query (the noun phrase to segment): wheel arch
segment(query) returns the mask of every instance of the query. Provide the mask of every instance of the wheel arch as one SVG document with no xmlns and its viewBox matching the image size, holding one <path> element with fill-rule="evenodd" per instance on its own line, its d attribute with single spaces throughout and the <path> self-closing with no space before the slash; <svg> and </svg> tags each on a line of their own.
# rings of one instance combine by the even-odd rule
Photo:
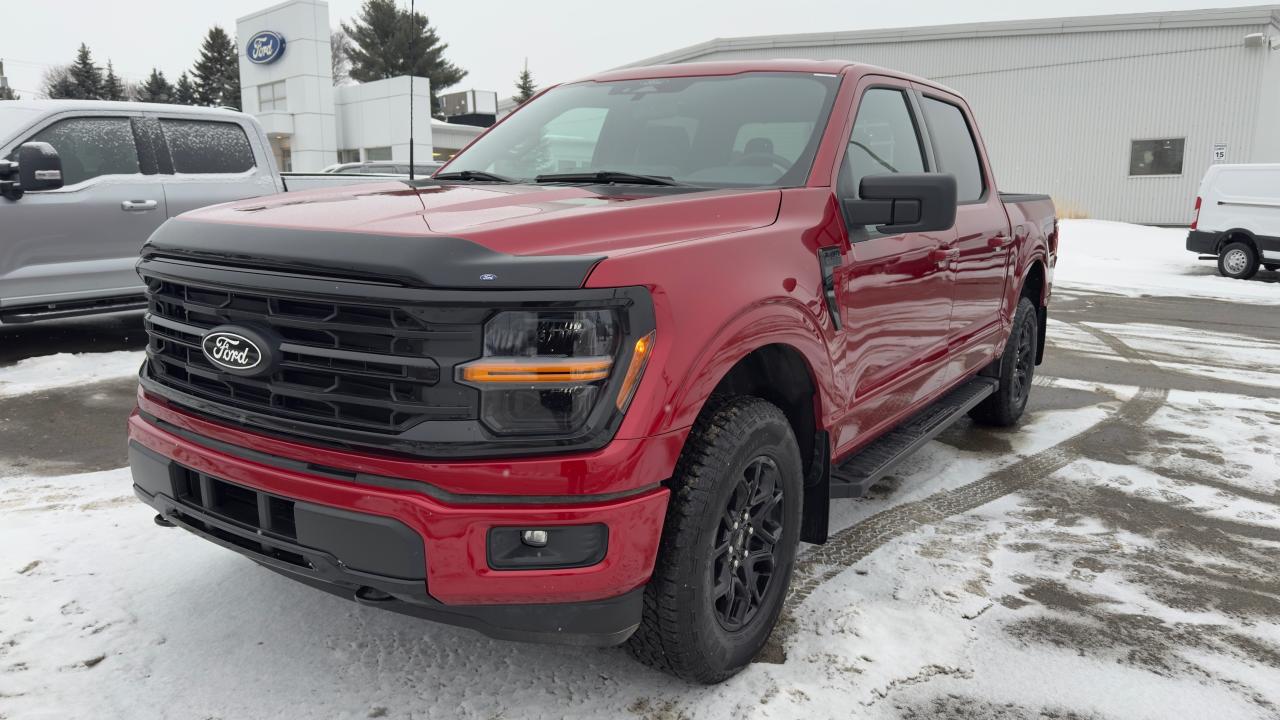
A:
<svg viewBox="0 0 1280 720">
<path fill-rule="evenodd" d="M 754 395 L 777 405 L 788 419 L 799 446 L 805 476 L 804 521 L 802 539 L 808 542 L 825 541 L 829 489 L 830 439 L 827 431 L 826 412 L 832 408 L 833 396 L 831 361 L 822 327 L 802 308 L 785 303 L 761 306 L 743 313 L 706 345 L 675 401 L 671 420 L 681 424 L 693 421 L 713 397 L 722 394 Z"/>
<path fill-rule="evenodd" d="M 1036 307 L 1038 327 L 1039 331 L 1036 352 L 1036 365 L 1042 364 L 1044 356 L 1046 331 L 1047 327 L 1047 301 L 1046 297 L 1048 278 L 1046 261 L 1044 256 L 1038 253 L 1031 260 L 1023 276 L 1022 284 L 1014 306 L 1014 312 L 1016 312 L 1016 302 L 1023 297 L 1030 299 Z"/>
<path fill-rule="evenodd" d="M 1220 255 L 1225 247 L 1233 242 L 1243 242 L 1249 245 L 1253 250 L 1255 254 L 1261 257 L 1255 235 L 1249 230 L 1242 228 L 1232 228 L 1222 231 L 1220 234 L 1215 247 L 1215 254 Z"/>
</svg>

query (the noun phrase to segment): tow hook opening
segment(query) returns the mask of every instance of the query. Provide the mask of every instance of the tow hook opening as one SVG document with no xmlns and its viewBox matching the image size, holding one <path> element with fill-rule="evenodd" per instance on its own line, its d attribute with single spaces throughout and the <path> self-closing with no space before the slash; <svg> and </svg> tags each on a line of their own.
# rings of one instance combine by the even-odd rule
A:
<svg viewBox="0 0 1280 720">
<path fill-rule="evenodd" d="M 356 599 L 363 602 L 372 602 L 377 603 L 390 601 L 394 599 L 393 596 L 383 591 L 367 586 L 363 586 L 356 590 L 355 595 Z"/>
<path fill-rule="evenodd" d="M 171 528 L 175 527 L 175 524 L 168 520 L 161 514 L 156 514 L 153 519 L 154 523 L 158 526 L 167 528 Z"/>
</svg>

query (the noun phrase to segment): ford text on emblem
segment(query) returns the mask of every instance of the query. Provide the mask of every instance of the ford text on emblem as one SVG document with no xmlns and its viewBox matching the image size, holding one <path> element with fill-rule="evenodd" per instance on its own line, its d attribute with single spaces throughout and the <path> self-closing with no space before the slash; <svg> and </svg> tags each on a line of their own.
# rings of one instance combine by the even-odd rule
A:
<svg viewBox="0 0 1280 720">
<path fill-rule="evenodd" d="M 215 331 L 207 334 L 202 341 L 203 352 L 214 365 L 228 370 L 242 372 L 255 370 L 262 362 L 264 356 L 261 349 L 247 337 L 230 331 Z"/>
<path fill-rule="evenodd" d="M 285 39 L 279 33 L 267 30 L 259 32 L 250 37 L 246 46 L 246 55 L 250 62 L 257 64 L 268 64 L 276 61 L 283 55 L 285 47 Z"/>
<path fill-rule="evenodd" d="M 490 273 L 486 273 L 479 276 L 480 281 L 492 281 L 497 280 L 497 275 Z"/>
</svg>

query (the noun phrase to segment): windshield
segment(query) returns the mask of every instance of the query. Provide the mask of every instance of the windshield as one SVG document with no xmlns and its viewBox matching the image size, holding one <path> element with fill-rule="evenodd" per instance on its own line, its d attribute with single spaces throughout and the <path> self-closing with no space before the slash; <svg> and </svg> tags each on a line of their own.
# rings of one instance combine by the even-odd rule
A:
<svg viewBox="0 0 1280 720">
<path fill-rule="evenodd" d="M 449 163 L 444 173 L 483 172 L 520 181 L 534 181 L 540 176 L 574 173 L 617 172 L 668 178 L 683 184 L 716 187 L 799 185 L 805 181 L 830 110 L 838 82 L 836 76 L 785 72 L 580 83 L 554 88 L 493 129 Z"/>
</svg>

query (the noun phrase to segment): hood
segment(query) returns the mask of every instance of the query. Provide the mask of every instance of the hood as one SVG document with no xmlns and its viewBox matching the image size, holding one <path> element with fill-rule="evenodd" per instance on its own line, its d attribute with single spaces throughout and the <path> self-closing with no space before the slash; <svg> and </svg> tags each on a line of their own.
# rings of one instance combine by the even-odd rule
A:
<svg viewBox="0 0 1280 720">
<path fill-rule="evenodd" d="M 275 195 L 192 211 L 163 225 L 150 240 L 143 254 L 195 257 L 253 265 L 382 278 L 409 284 L 436 287 L 580 287 L 595 264 L 605 257 L 661 245 L 769 226 L 776 220 L 782 193 L 776 189 L 734 189 L 682 192 L 661 187 L 650 193 L 617 186 L 567 186 L 456 184 L 410 186 L 400 181 Z"/>
<path fill-rule="evenodd" d="M 424 185 L 413 189 L 400 181 L 276 195 L 198 210 L 184 215 L 184 219 L 300 229 L 467 238 L 498 252 L 521 254 L 609 253 L 751 229 L 774 223 L 782 196 L 777 189 L 735 189 L 674 193 L 662 188 L 657 194 L 616 186 L 575 186 L 456 184 Z"/>
</svg>

